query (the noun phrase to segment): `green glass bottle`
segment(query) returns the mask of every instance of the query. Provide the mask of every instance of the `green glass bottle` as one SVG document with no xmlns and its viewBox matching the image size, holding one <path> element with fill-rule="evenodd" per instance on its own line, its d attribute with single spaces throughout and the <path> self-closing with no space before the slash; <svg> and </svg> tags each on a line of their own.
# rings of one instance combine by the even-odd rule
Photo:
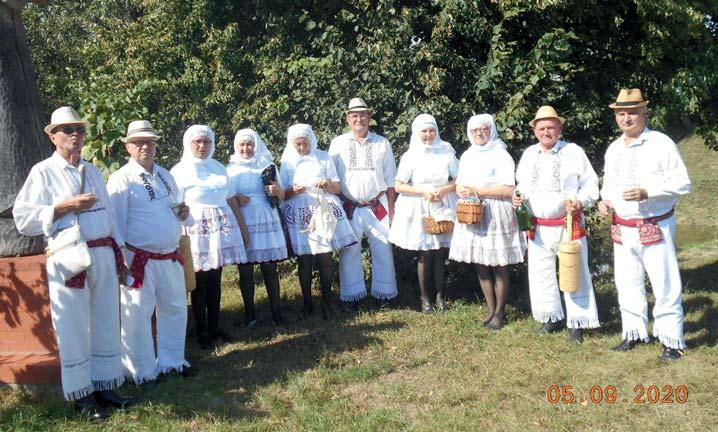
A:
<svg viewBox="0 0 718 432">
<path fill-rule="evenodd" d="M 524 231 L 529 230 L 532 226 L 532 220 L 531 222 L 532 215 L 525 202 L 521 202 L 521 206 L 515 209 L 515 213 L 519 229 L 519 230 Z M 521 197 L 521 193 L 516 189 L 515 193 L 517 197 Z"/>
</svg>

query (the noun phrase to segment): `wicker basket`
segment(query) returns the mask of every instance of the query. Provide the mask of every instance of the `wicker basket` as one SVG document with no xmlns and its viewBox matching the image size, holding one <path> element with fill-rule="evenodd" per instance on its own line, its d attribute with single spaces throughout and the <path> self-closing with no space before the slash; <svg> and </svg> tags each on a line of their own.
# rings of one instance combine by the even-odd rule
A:
<svg viewBox="0 0 718 432">
<path fill-rule="evenodd" d="M 458 201 L 457 204 L 457 218 L 458 222 L 465 224 L 476 224 L 480 223 L 483 217 L 483 207 L 480 201 L 475 202 L 463 201 Z"/>
<path fill-rule="evenodd" d="M 423 222 L 425 231 L 430 234 L 437 235 L 453 231 L 454 223 L 451 221 L 436 221 L 431 215 L 431 205 L 429 202 L 428 209 L 428 214 L 423 217 Z"/>
</svg>

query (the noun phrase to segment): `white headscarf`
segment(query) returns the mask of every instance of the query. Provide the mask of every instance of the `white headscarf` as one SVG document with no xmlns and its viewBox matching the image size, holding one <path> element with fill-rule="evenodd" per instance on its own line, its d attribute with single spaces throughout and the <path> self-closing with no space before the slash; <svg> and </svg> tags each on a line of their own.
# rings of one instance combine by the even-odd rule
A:
<svg viewBox="0 0 718 432">
<path fill-rule="evenodd" d="M 273 164 L 273 156 L 263 141 L 254 130 L 247 128 L 246 129 L 242 129 L 237 132 L 234 139 L 234 152 L 230 159 L 231 162 L 242 164 L 248 164 L 257 161 L 261 167 Z M 244 159 L 240 154 L 238 148 L 239 143 L 243 141 L 252 141 L 254 144 L 254 156 L 249 159 Z"/>
<path fill-rule="evenodd" d="M 203 125 L 191 125 L 185 132 L 183 136 L 183 154 L 181 160 L 183 162 L 205 163 L 209 163 L 212 159 L 215 149 L 215 135 L 213 131 L 209 126 Z M 196 138 L 201 136 L 209 137 L 210 143 L 210 149 L 206 159 L 202 159 L 195 157 L 192 151 L 192 141 Z"/>
<path fill-rule="evenodd" d="M 435 119 L 432 115 L 424 113 L 417 116 L 412 123 L 412 131 L 408 153 L 417 154 L 423 154 L 428 151 L 432 151 L 440 153 L 454 153 L 455 151 L 451 144 L 441 139 L 437 123 Z M 431 145 L 426 145 L 421 139 L 420 132 L 427 127 L 433 128 L 436 132 L 436 137 L 434 141 Z"/>
<path fill-rule="evenodd" d="M 296 165 L 299 160 L 306 158 L 313 157 L 313 154 L 317 147 L 317 139 L 310 125 L 299 123 L 288 128 L 287 135 L 287 144 L 283 152 L 281 159 L 282 165 L 287 164 Z M 310 141 L 310 150 L 307 155 L 302 156 L 297 151 L 294 145 L 294 139 L 301 137 L 306 138 Z"/>
<path fill-rule="evenodd" d="M 472 144 L 469 149 L 470 150 L 487 151 L 492 149 L 498 145 L 501 149 L 506 149 L 506 144 L 499 138 L 498 133 L 493 116 L 489 114 L 478 114 L 480 115 L 475 115 L 470 118 L 467 123 L 466 133 L 470 143 Z M 483 145 L 481 145 L 474 143 L 470 130 L 477 128 L 482 125 L 488 125 L 491 129 L 490 136 L 487 142 Z"/>
</svg>

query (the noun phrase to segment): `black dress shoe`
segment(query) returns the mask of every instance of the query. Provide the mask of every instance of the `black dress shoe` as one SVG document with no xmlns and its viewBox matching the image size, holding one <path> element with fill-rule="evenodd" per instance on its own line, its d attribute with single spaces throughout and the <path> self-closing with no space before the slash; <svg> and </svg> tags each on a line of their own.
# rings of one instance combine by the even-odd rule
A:
<svg viewBox="0 0 718 432">
<path fill-rule="evenodd" d="M 272 325 L 276 327 L 281 326 L 285 326 L 289 325 L 289 322 L 280 314 L 278 313 L 272 317 Z"/>
<path fill-rule="evenodd" d="M 611 347 L 611 351 L 618 352 L 623 352 L 628 351 L 632 349 L 642 343 L 643 342 L 639 339 L 632 340 L 624 339 L 620 344 L 612 348 Z"/>
<path fill-rule="evenodd" d="M 123 397 L 118 394 L 113 390 L 107 390 L 103 391 L 95 391 L 93 394 L 96 400 L 103 406 L 112 406 L 120 408 L 124 408 L 128 407 L 133 404 L 134 404 L 135 400 L 133 397 Z"/>
<path fill-rule="evenodd" d="M 554 322 L 548 322 L 543 324 L 540 328 L 537 333 L 540 334 L 545 334 L 554 333 L 560 331 L 563 327 L 563 322 L 561 321 L 558 321 Z"/>
<path fill-rule="evenodd" d="M 109 414 L 103 409 L 93 395 L 94 394 L 90 394 L 74 401 L 74 408 L 83 416 L 85 416 L 94 421 L 101 421 L 109 418 Z"/>
<path fill-rule="evenodd" d="M 188 378 L 193 377 L 198 375 L 200 370 L 197 368 L 190 366 L 185 366 L 179 374 L 181 376 L 185 378 Z"/>
<path fill-rule="evenodd" d="M 223 329 L 219 328 L 218 329 L 210 333 L 210 336 L 211 340 L 215 340 L 220 339 L 226 343 L 230 343 L 234 341 L 234 338 L 228 334 L 223 330 Z"/>
<path fill-rule="evenodd" d="M 663 351 L 661 355 L 661 359 L 666 361 L 677 360 L 681 359 L 683 352 L 680 350 L 664 346 Z"/>
<path fill-rule="evenodd" d="M 583 331 L 582 329 L 578 329 L 570 328 L 569 330 L 569 334 L 568 338 L 569 342 L 577 344 L 582 344 L 584 339 L 583 338 Z"/>
</svg>

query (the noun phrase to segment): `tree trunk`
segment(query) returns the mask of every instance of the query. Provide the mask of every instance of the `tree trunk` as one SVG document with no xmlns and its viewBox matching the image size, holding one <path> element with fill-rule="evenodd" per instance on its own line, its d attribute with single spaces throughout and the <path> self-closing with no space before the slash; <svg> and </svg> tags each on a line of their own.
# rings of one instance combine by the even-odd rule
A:
<svg viewBox="0 0 718 432">
<path fill-rule="evenodd" d="M 0 211 L 3 215 L 0 219 L 0 257 L 33 255 L 43 252 L 43 237 L 27 237 L 20 234 L 16 229 L 10 213 L 5 210 L 11 207 L 32 166 L 52 154 L 52 146 L 42 130 L 43 125 L 38 91 L 21 14 L 21 7 L 25 2 L 16 1 L 0 2 Z"/>
</svg>

